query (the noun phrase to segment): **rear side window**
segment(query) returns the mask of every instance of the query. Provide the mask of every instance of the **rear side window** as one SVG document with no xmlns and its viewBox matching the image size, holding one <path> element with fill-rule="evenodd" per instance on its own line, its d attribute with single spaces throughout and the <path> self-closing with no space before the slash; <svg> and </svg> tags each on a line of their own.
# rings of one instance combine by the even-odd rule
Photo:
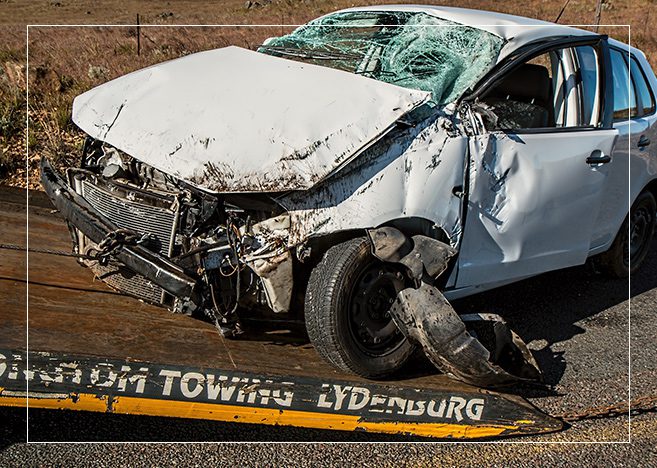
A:
<svg viewBox="0 0 657 468">
<path fill-rule="evenodd" d="M 642 110 L 642 115 L 648 115 L 655 112 L 655 99 L 650 89 L 645 76 L 640 66 L 633 57 L 630 62 L 631 64 L 631 77 L 632 77 Z"/>
<path fill-rule="evenodd" d="M 636 117 L 638 113 L 634 89 L 629 79 L 628 64 L 623 57 L 623 53 L 617 50 L 611 49 L 611 56 L 613 79 L 614 103 L 614 109 L 613 116 L 614 120 L 626 120 L 632 117 Z"/>
</svg>

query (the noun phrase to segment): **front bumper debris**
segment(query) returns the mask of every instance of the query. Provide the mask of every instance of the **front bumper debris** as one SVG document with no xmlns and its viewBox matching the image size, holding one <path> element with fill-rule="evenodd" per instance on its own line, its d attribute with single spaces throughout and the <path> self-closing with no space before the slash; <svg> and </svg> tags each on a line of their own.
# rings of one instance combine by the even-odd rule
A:
<svg viewBox="0 0 657 468">
<path fill-rule="evenodd" d="M 398 264 L 405 267 L 415 285 L 399 292 L 390 312 L 398 328 L 410 339 L 422 347 L 428 357 L 438 369 L 456 379 L 478 386 L 493 386 L 509 384 L 519 380 L 540 380 L 542 375 L 531 353 L 523 341 L 509 328 L 501 317 L 491 314 L 474 314 L 459 316 L 437 287 L 433 286 L 438 278 L 448 270 L 450 261 L 457 253 L 455 249 L 444 243 L 423 235 L 407 236 L 394 227 L 383 227 L 367 231 L 373 248 L 371 253 L 382 261 Z"/>
<path fill-rule="evenodd" d="M 410 288 L 401 291 L 391 309 L 391 314 L 397 325 L 409 338 L 422 346 L 428 357 L 436 367 L 452 377 L 470 384 L 484 387 L 510 384 L 520 380 L 540 380 L 542 376 L 537 364 L 526 345 L 514 332 L 509 329 L 500 317 L 490 314 L 476 314 L 460 317 L 437 288 L 423 282 L 418 289 Z"/>
<path fill-rule="evenodd" d="M 56 173 L 46 158 L 41 159 L 41 176 L 43 187 L 55 206 L 65 219 L 78 229 L 93 242 L 99 244 L 112 233 L 117 231 L 118 227 L 108 220 L 72 189 L 60 175 Z M 128 245 L 124 244 L 113 250 L 112 256 L 132 270 L 140 274 L 172 295 L 196 303 L 198 300 L 197 281 L 178 265 L 172 262 L 167 258 L 140 245 Z"/>
</svg>

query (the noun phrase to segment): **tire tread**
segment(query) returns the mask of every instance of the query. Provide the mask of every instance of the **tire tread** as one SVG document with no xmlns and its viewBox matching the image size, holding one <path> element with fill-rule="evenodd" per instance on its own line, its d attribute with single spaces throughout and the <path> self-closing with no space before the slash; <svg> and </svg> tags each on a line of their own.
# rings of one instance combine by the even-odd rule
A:
<svg viewBox="0 0 657 468">
<path fill-rule="evenodd" d="M 308 335 L 318 354 L 340 370 L 369 378 L 381 378 L 396 372 L 410 356 L 414 350 L 413 346 L 408 346 L 399 362 L 390 369 L 383 371 L 374 370 L 363 363 L 356 362 L 345 349 L 347 345 L 345 337 L 340 336 L 335 311 L 340 310 L 346 306 L 342 303 L 346 298 L 344 291 L 349 287 L 347 283 L 350 269 L 371 251 L 369 241 L 364 237 L 359 237 L 333 246 L 327 250 L 321 261 L 313 270 L 310 275 L 305 301 L 305 321 Z"/>
</svg>

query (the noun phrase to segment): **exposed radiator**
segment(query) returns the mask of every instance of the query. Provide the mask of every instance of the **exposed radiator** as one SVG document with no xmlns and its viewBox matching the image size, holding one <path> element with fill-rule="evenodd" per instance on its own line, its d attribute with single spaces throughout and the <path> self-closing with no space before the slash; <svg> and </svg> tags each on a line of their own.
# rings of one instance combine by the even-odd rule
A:
<svg viewBox="0 0 657 468">
<path fill-rule="evenodd" d="M 80 193 L 95 209 L 118 227 L 129 229 L 139 234 L 148 233 L 152 235 L 152 240 L 143 245 L 148 249 L 166 256 L 171 255 L 179 213 L 177 209 L 177 204 L 166 198 L 156 194 L 148 195 L 153 204 L 140 202 L 126 198 L 124 193 L 120 194 L 93 184 L 86 180 L 82 180 L 79 186 Z M 139 274 L 116 262 L 111 261 L 105 266 L 100 265 L 97 261 L 84 261 L 99 278 L 112 287 L 150 303 L 160 304 L 165 301 L 166 294 L 163 289 L 148 280 Z M 95 244 L 82 236 L 81 251 L 86 252 L 95 248 Z"/>
</svg>

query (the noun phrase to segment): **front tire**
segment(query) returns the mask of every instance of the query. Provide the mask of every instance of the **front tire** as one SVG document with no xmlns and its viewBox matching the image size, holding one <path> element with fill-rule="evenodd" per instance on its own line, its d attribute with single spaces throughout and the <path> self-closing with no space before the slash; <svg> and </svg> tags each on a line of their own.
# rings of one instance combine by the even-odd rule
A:
<svg viewBox="0 0 657 468">
<path fill-rule="evenodd" d="M 363 236 L 334 246 L 327 251 L 322 260 L 311 272 L 305 299 L 305 320 L 309 338 L 320 356 L 341 370 L 372 379 L 382 378 L 397 372 L 408 360 L 415 348 L 396 326 L 390 317 L 389 310 L 398 292 L 405 288 L 404 277 L 398 269 L 375 258 L 371 253 L 370 241 Z"/>
<path fill-rule="evenodd" d="M 629 215 L 624 222 L 610 249 L 599 256 L 598 265 L 601 271 L 610 277 L 625 278 L 629 275 L 635 273 L 643 263 L 649 251 L 655 230 L 656 223 L 657 203 L 652 193 L 646 191 L 641 193 L 633 205 Z"/>
</svg>

